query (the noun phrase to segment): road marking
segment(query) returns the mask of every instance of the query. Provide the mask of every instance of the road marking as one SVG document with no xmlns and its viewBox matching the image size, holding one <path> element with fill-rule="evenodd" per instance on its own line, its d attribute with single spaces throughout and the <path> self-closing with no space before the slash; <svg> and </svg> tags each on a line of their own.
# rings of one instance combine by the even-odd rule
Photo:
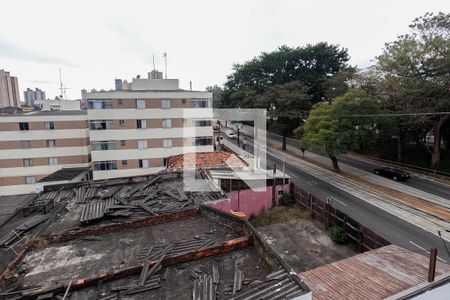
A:
<svg viewBox="0 0 450 300">
<path fill-rule="evenodd" d="M 313 185 L 317 185 L 317 183 L 318 182 L 314 181 L 310 180 L 312 181 L 307 181 L 308 184 Z"/>
<path fill-rule="evenodd" d="M 415 243 L 411 241 L 409 241 L 411 244 L 420 249 L 424 251 L 429 254 L 430 254 L 430 251 L 429 251 Z M 438 259 L 443 262 L 446 263 L 447 263 L 446 261 L 438 256 L 437 255 L 437 259 Z"/>
</svg>

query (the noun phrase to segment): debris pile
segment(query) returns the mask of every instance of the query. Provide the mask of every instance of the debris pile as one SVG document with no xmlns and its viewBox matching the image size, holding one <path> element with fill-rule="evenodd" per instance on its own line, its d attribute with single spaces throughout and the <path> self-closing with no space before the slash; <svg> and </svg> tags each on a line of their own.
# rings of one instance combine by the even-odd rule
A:
<svg viewBox="0 0 450 300">
<path fill-rule="evenodd" d="M 14 242 L 19 239 L 20 240 L 24 234 L 26 232 L 47 220 L 50 217 L 43 215 L 35 215 L 14 229 L 10 231 L 1 237 L 0 238 L 0 248 L 8 248 L 14 250 L 12 247 L 14 246 Z"/>
</svg>

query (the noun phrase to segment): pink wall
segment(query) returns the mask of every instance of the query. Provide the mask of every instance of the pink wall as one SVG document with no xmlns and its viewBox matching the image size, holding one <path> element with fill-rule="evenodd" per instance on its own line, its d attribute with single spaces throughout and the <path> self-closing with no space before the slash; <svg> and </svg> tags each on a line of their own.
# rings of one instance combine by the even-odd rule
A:
<svg viewBox="0 0 450 300">
<path fill-rule="evenodd" d="M 228 212 L 231 210 L 245 213 L 247 220 L 252 216 L 257 216 L 263 211 L 272 207 L 272 187 L 266 187 L 266 189 L 261 191 L 253 191 L 250 189 L 238 191 L 233 191 L 228 194 L 229 199 L 220 200 L 208 202 L 207 201 L 207 205 L 211 206 L 218 209 Z M 276 186 L 277 196 L 277 206 L 280 196 L 282 195 L 278 195 L 278 191 L 283 191 L 283 186 L 280 185 Z M 289 192 L 289 186 L 287 183 L 284 187 L 285 192 Z"/>
</svg>

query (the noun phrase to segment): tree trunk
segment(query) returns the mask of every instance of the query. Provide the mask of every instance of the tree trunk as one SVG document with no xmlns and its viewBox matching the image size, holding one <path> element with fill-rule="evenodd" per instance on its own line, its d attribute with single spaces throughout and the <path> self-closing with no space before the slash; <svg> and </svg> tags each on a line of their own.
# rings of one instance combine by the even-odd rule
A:
<svg viewBox="0 0 450 300">
<path fill-rule="evenodd" d="M 285 151 L 286 151 L 286 149 L 287 135 L 286 131 L 283 131 L 282 142 L 282 150 Z"/>
<path fill-rule="evenodd" d="M 333 168 L 336 172 L 340 172 L 341 171 L 339 167 L 337 157 L 334 155 L 329 153 L 328 155 L 332 162 Z"/>
<path fill-rule="evenodd" d="M 433 168 L 437 168 L 440 162 L 440 154 L 441 136 L 440 131 L 442 126 L 445 122 L 446 120 L 450 119 L 450 115 L 445 115 L 435 123 L 433 130 L 434 141 L 433 142 L 433 150 L 431 153 L 432 157 L 431 158 L 431 167 Z"/>
</svg>

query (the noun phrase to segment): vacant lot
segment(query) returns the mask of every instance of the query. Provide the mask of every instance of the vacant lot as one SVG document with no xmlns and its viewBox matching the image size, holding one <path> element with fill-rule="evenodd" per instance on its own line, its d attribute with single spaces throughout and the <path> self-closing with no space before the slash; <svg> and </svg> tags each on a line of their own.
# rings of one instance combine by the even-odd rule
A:
<svg viewBox="0 0 450 300">
<path fill-rule="evenodd" d="M 320 228 L 313 223 L 309 218 L 307 213 L 296 207 L 289 208 L 285 207 L 278 207 L 254 219 L 252 222 L 270 245 L 287 261 L 296 272 L 303 272 L 310 269 L 346 258 L 357 254 L 347 245 L 338 245 L 332 242 L 325 230 Z"/>
</svg>

